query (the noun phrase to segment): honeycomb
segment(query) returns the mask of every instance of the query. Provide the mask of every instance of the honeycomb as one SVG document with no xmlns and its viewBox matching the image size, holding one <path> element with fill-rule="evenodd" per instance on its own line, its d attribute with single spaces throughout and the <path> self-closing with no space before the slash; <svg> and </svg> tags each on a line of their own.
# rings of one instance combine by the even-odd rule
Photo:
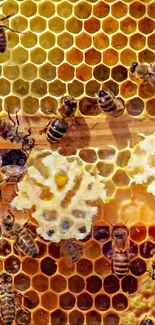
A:
<svg viewBox="0 0 155 325">
<path fill-rule="evenodd" d="M 148 134 L 154 133 L 155 100 L 153 88 L 147 83 L 143 84 L 128 72 L 133 61 L 154 63 L 155 37 L 154 29 L 155 3 L 150 0 L 103 0 L 52 0 L 2 0 L 1 16 L 13 15 L 6 24 L 20 33 L 7 32 L 7 50 L 0 54 L 0 106 L 1 116 L 7 116 L 8 107 L 11 113 L 18 111 L 25 128 L 31 124 L 36 143 L 45 148 L 49 147 L 44 136 L 38 138 L 38 126 L 43 127 L 54 112 L 57 113 L 60 97 L 66 94 L 74 95 L 78 101 L 77 115 L 81 125 L 69 130 L 58 150 L 65 155 L 73 155 L 82 159 L 86 164 L 86 170 L 92 171 L 95 166 L 103 178 L 107 191 L 109 202 L 98 206 L 98 213 L 95 217 L 90 234 L 84 239 L 80 241 L 83 246 L 83 253 L 79 261 L 69 266 L 60 254 L 59 246 L 55 243 L 46 241 L 35 235 L 39 248 L 39 255 L 38 259 L 18 255 L 13 242 L 0 237 L 0 271 L 8 272 L 13 278 L 15 290 L 23 295 L 21 307 L 17 308 L 16 324 L 57 325 L 139 325 L 146 315 L 155 322 L 154 294 L 155 286 L 149 275 L 153 258 L 151 252 L 155 247 L 155 198 L 141 185 L 130 185 L 130 179 L 126 172 L 126 167 L 131 155 L 131 148 L 141 140 L 136 131 Z M 111 260 L 107 257 L 112 244 L 112 226 L 124 224 L 129 230 L 128 242 L 132 252 L 129 273 L 120 280 L 111 272 Z M 96 95 L 102 84 L 126 101 L 126 109 L 121 119 L 109 119 L 102 114 L 96 104 Z M 16 195 L 16 184 L 9 183 L 1 189 L 0 203 L 0 219 Z M 12 209 L 17 219 L 21 222 L 26 220 L 26 213 Z M 15 146 L 1 139 L 0 149 L 9 149 Z M 30 217 L 29 226 L 35 230 L 34 220 Z"/>
</svg>

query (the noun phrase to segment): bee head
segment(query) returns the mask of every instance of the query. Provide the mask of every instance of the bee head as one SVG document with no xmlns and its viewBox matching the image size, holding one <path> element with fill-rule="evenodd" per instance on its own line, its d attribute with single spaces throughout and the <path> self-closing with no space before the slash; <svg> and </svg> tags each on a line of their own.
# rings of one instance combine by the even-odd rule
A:
<svg viewBox="0 0 155 325">
<path fill-rule="evenodd" d="M 32 149 L 35 145 L 35 140 L 32 138 L 26 137 L 28 138 L 23 138 L 22 145 L 23 150 L 27 151 L 28 149 L 28 151 Z"/>
<path fill-rule="evenodd" d="M 130 68 L 130 72 L 133 73 L 135 72 L 138 65 L 138 62 L 134 62 L 134 64 L 133 62 Z"/>
<path fill-rule="evenodd" d="M 127 238 L 128 234 L 128 233 L 127 229 L 121 228 L 123 227 L 117 227 L 119 228 L 115 228 L 112 233 L 112 235 L 113 239 L 118 240 L 122 240 Z"/>
<path fill-rule="evenodd" d="M 71 108 L 76 108 L 77 104 L 77 102 L 75 98 L 70 96 L 65 96 L 67 97 L 62 97 L 60 101 L 60 102 L 62 105 L 66 105 L 70 107 Z"/>
<path fill-rule="evenodd" d="M 99 91 L 98 97 L 99 95 L 100 99 L 101 97 L 105 97 L 107 94 L 107 92 L 103 90 Z"/>
</svg>

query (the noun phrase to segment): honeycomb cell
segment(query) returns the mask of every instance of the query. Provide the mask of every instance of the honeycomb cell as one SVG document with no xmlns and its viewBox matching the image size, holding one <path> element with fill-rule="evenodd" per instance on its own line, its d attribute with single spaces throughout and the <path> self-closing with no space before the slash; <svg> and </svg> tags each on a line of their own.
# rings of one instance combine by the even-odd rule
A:
<svg viewBox="0 0 155 325">
<path fill-rule="evenodd" d="M 70 265 L 72 266 L 68 265 L 68 263 L 63 259 L 61 259 L 59 263 L 59 273 L 65 276 L 69 276 L 72 275 L 73 271 L 74 273 L 75 268 L 75 264 Z"/>
<path fill-rule="evenodd" d="M 133 116 L 137 116 L 141 114 L 144 110 L 144 103 L 139 97 L 135 97 L 131 99 L 126 103 L 126 108 L 129 115 Z"/>
<path fill-rule="evenodd" d="M 16 289 L 20 291 L 24 291 L 28 289 L 30 286 L 30 278 L 23 273 L 19 273 L 21 274 L 16 275 L 14 279 L 14 284 Z"/>
<path fill-rule="evenodd" d="M 55 79 L 56 75 L 56 67 L 54 66 L 49 63 L 46 63 L 40 67 L 39 72 L 40 76 L 43 80 L 50 81 L 54 79 Z M 46 93 L 45 91 L 44 95 Z M 46 85 L 45 87 L 47 87 Z"/>
<path fill-rule="evenodd" d="M 63 63 L 64 57 L 64 53 L 60 48 L 56 47 L 55 48 L 50 51 L 49 50 L 48 58 L 51 63 L 55 65 L 59 65 L 62 61 Z"/>
<path fill-rule="evenodd" d="M 43 63 L 46 59 L 46 52 L 42 49 L 38 47 L 38 48 L 33 49 L 30 54 L 31 60 L 34 64 L 38 65 Z"/>
<path fill-rule="evenodd" d="M 49 22 L 49 29 L 54 33 L 59 33 L 63 31 L 64 29 L 64 20 L 59 17 L 56 17 L 52 18 Z"/>
<path fill-rule="evenodd" d="M 17 16 L 14 18 L 12 18 L 11 23 L 11 28 L 19 32 L 21 32 L 25 31 L 26 27 L 27 29 L 28 23 L 27 19 L 25 19 L 25 18 L 21 16 Z"/>
<path fill-rule="evenodd" d="M 21 64 L 25 63 L 28 59 L 28 51 L 26 50 L 22 47 L 17 47 L 17 48 L 13 50 L 12 55 L 12 59 L 15 64 Z"/>
<path fill-rule="evenodd" d="M 73 44 L 73 36 L 70 34 L 66 32 L 63 33 L 57 37 L 57 43 L 61 48 L 66 49 L 70 48 Z"/>
<path fill-rule="evenodd" d="M 73 48 L 66 53 L 66 60 L 72 65 L 76 65 L 80 64 L 83 60 L 83 53 L 79 50 L 78 49 L 73 47 Z"/>
<path fill-rule="evenodd" d="M 113 4 L 111 8 L 111 12 L 113 16 L 114 17 L 118 19 L 124 17 L 126 15 L 127 11 L 127 5 L 125 4 L 121 1 L 117 1 L 117 2 Z"/>
<path fill-rule="evenodd" d="M 108 79 L 110 74 L 110 69 L 104 65 L 103 64 L 99 64 L 101 65 L 98 65 L 95 67 L 93 72 L 94 78 L 100 81 L 104 81 Z"/>
<path fill-rule="evenodd" d="M 66 92 L 66 84 L 62 82 L 59 80 L 55 80 L 55 81 L 50 83 L 49 86 L 49 90 L 50 94 L 54 96 L 59 96 L 57 97 L 64 95 Z"/>
<path fill-rule="evenodd" d="M 61 308 L 67 310 L 69 310 L 73 308 L 75 304 L 75 297 L 69 292 L 65 292 L 67 293 L 62 294 L 59 299 L 59 303 Z"/>
<path fill-rule="evenodd" d="M 83 64 L 77 68 L 76 71 L 76 77 L 82 81 L 86 81 L 90 79 L 91 79 L 92 75 L 92 68 L 85 64 Z"/>
<path fill-rule="evenodd" d="M 146 272 L 146 265 L 145 261 L 140 258 L 138 258 L 134 259 L 133 261 L 131 261 L 130 265 L 130 269 L 133 274 L 137 276 L 140 276 Z"/>
<path fill-rule="evenodd" d="M 121 86 L 121 96 L 123 96 L 125 98 L 129 98 L 135 96 L 137 92 L 137 85 L 134 83 L 130 81 L 125 81 Z"/>
<path fill-rule="evenodd" d="M 109 294 L 113 294 L 117 292 L 118 291 L 120 287 L 119 280 L 115 275 L 111 275 L 107 276 L 104 280 L 104 284 L 103 284 L 105 292 Z"/>
<path fill-rule="evenodd" d="M 108 18 L 107 18 L 103 21 L 102 26 L 103 31 L 107 34 L 111 34 L 116 33 L 119 27 L 119 25 L 116 19 L 115 19 L 111 17 L 110 17 Z"/>
<path fill-rule="evenodd" d="M 86 91 L 87 95 L 92 97 L 96 95 L 96 93 L 98 93 L 100 89 L 100 83 L 95 80 L 93 80 L 89 81 L 86 85 Z"/>
<path fill-rule="evenodd" d="M 26 257 L 22 262 L 22 267 L 23 271 L 29 275 L 33 275 L 37 273 L 39 269 L 39 265 L 37 260 L 29 257 Z"/>
<path fill-rule="evenodd" d="M 104 177 L 108 177 L 109 176 L 113 173 L 114 167 L 114 165 L 109 163 L 105 163 L 101 161 L 100 161 L 96 164 L 98 165 L 96 165 L 100 175 Z"/>
<path fill-rule="evenodd" d="M 122 290 L 128 294 L 131 294 L 137 291 L 138 286 L 137 279 L 135 277 L 128 275 L 130 276 L 125 276 L 122 280 L 121 287 L 122 285 Z"/>
<path fill-rule="evenodd" d="M 89 312 L 86 314 L 86 319 L 87 325 L 93 325 L 91 324 L 100 325 L 101 323 L 101 315 L 96 311 L 93 310 Z"/>
<path fill-rule="evenodd" d="M 23 111 L 27 114 L 32 114 L 32 115 L 36 113 L 39 107 L 39 104 L 38 99 L 34 98 L 34 97 L 29 96 L 23 100 Z"/>
<path fill-rule="evenodd" d="M 112 297 L 112 305 L 114 309 L 118 311 L 122 311 L 127 308 L 128 304 L 128 301 L 126 296 L 122 294 L 118 294 Z"/>
<path fill-rule="evenodd" d="M 19 40 L 19 35 L 15 33 L 9 32 L 7 34 L 8 48 L 14 48 L 17 44 L 18 46 Z"/>
<path fill-rule="evenodd" d="M 39 250 L 38 258 L 40 258 L 44 256 L 45 256 L 45 255 L 47 252 L 47 248 L 46 244 L 40 241 L 37 241 L 37 243 Z"/>
<path fill-rule="evenodd" d="M 56 100 L 53 98 L 48 96 L 42 99 L 40 105 L 41 103 L 40 107 L 42 112 L 47 115 L 54 113 L 56 113 L 56 111 L 58 104 Z"/>
<path fill-rule="evenodd" d="M 99 17 L 97 18 L 102 18 L 106 17 L 109 13 L 110 12 L 110 8 L 109 5 L 104 2 L 100 1 L 95 5 L 93 7 L 93 12 L 94 16 Z"/>
<path fill-rule="evenodd" d="M 33 82 L 32 81 L 31 88 L 32 93 L 33 93 L 38 96 L 42 96 L 46 94 L 47 92 L 47 86 L 45 82 L 41 80 L 37 79 Z"/>
<path fill-rule="evenodd" d="M 20 71 L 19 72 L 19 67 L 17 66 L 4 66 L 3 71 L 3 73 L 4 77 L 5 77 L 10 80 L 14 80 L 14 79 L 18 78 Z"/>
<path fill-rule="evenodd" d="M 95 150 L 91 149 L 82 149 L 79 154 L 80 158 L 86 162 L 90 163 L 94 163 L 97 159 L 97 156 Z"/>
<path fill-rule="evenodd" d="M 155 57 L 154 52 L 153 52 L 148 49 L 145 49 L 138 54 L 138 58 L 139 62 L 145 62 L 150 63 L 154 62 Z"/>
<path fill-rule="evenodd" d="M 41 325 L 48 324 L 49 322 L 49 313 L 43 309 L 42 308 L 38 308 L 40 309 L 35 310 L 33 314 L 33 323 L 37 325 L 37 324 Z"/>
<path fill-rule="evenodd" d="M 145 18 L 141 19 L 138 23 L 138 25 L 139 31 L 143 33 L 144 35 L 152 33 L 154 31 L 155 25 L 153 20 L 149 18 Z"/>
<path fill-rule="evenodd" d="M 116 184 L 115 185 L 119 187 L 128 185 L 130 181 L 129 177 L 127 175 L 124 171 L 120 169 L 121 170 L 117 170 L 115 174 L 112 179 L 114 180 L 112 181 Z"/>
<path fill-rule="evenodd" d="M 75 34 L 81 33 L 80 32 L 82 29 L 82 21 L 74 17 L 73 17 L 69 19 L 68 19 L 66 23 L 66 27 L 69 32 Z"/>
<path fill-rule="evenodd" d="M 21 3 L 20 7 L 20 11 L 22 15 L 27 17 L 31 17 L 35 15 L 37 11 L 37 5 L 32 1 L 28 0 L 28 1 Z"/>
<path fill-rule="evenodd" d="M 91 259 L 95 259 L 99 257 L 101 253 L 100 245 L 96 242 L 92 240 L 92 241 L 89 242 L 85 245 L 84 250 L 87 257 Z"/>
<path fill-rule="evenodd" d="M 32 284 L 34 289 L 39 292 L 43 292 L 47 291 L 48 287 L 48 278 L 42 274 L 39 274 L 35 276 L 32 279 Z"/>
<path fill-rule="evenodd" d="M 60 65 L 58 69 L 58 77 L 64 81 L 68 81 L 73 79 L 74 75 L 74 68 L 70 65 L 67 63 L 63 63 L 65 64 Z"/>
<path fill-rule="evenodd" d="M 50 311 L 55 309 L 57 306 L 58 300 L 57 302 L 58 298 L 57 300 L 57 295 L 49 291 L 49 292 L 44 293 L 41 297 L 41 303 L 42 307 L 43 307 L 48 310 Z"/>
<path fill-rule="evenodd" d="M 93 98 L 85 97 L 84 97 L 80 100 L 79 105 L 79 109 L 82 114 L 87 116 L 92 115 L 92 116 L 97 115 L 101 113 L 99 106 L 97 104 L 97 100 Z"/>
<path fill-rule="evenodd" d="M 127 79 L 128 72 L 126 68 L 123 66 L 119 65 L 115 67 L 112 69 L 112 78 L 118 82 L 121 82 L 125 80 L 126 79 Z"/>
<path fill-rule="evenodd" d="M 109 226 L 94 226 L 94 237 L 97 241 L 104 242 L 108 240 L 110 236 L 110 231 Z"/>
<path fill-rule="evenodd" d="M 24 306 L 29 309 L 33 309 L 38 306 L 39 302 L 39 297 L 37 293 L 35 291 L 31 290 L 26 292 L 26 296 L 24 298 Z"/>
<path fill-rule="evenodd" d="M 49 276 L 54 274 L 56 272 L 57 268 L 55 261 L 49 257 L 44 258 L 41 262 L 41 265 L 40 265 L 42 273 Z"/>
<path fill-rule="evenodd" d="M 10 92 L 10 85 L 9 81 L 5 80 L 7 79 L 1 78 L 0 81 L 0 95 L 3 96 L 7 96 Z"/>
<path fill-rule="evenodd" d="M 109 160 L 107 161 L 112 160 L 113 160 L 115 156 L 116 152 L 116 151 L 115 149 L 111 147 L 112 148 L 108 147 L 110 148 L 100 149 L 98 151 L 98 155 L 99 159 L 104 160 Z"/>
<path fill-rule="evenodd" d="M 145 5 L 142 5 L 144 4 L 137 1 L 135 1 L 132 3 L 131 4 L 129 8 L 129 11 L 131 16 L 137 19 L 141 18 L 145 13 L 146 9 Z"/>
<path fill-rule="evenodd" d="M 96 33 L 100 28 L 100 20 L 94 17 L 92 17 L 90 18 L 84 22 L 84 25 L 85 31 L 89 33 L 90 34 Z"/>
<path fill-rule="evenodd" d="M 108 313 L 110 314 L 106 315 L 106 318 L 105 316 L 103 323 L 104 321 L 104 325 L 118 325 L 119 323 L 119 316 L 113 313 Z"/>
<path fill-rule="evenodd" d="M 102 50 L 108 47 L 109 43 L 109 38 L 103 33 L 98 33 L 93 37 L 93 41 L 94 47 L 95 47 L 100 50 Z"/>
<path fill-rule="evenodd" d="M 84 316 L 81 312 L 77 310 L 73 310 L 69 315 L 69 324 L 72 325 L 83 325 L 84 321 Z"/>
<path fill-rule="evenodd" d="M 41 17 L 38 16 L 33 18 L 30 21 L 30 30 L 35 33 L 40 33 L 44 31 L 46 27 L 46 20 Z"/>
<path fill-rule="evenodd" d="M 103 62 L 107 65 L 112 66 L 116 64 L 117 64 L 118 60 L 118 55 L 117 51 L 116 51 L 112 49 L 107 49 L 109 50 L 105 50 L 105 52 L 103 54 Z"/>
<path fill-rule="evenodd" d="M 85 62 L 90 65 L 94 65 L 98 64 L 101 60 L 101 53 L 98 51 L 94 49 L 92 49 L 88 50 L 85 54 Z"/>
<path fill-rule="evenodd" d="M 151 3 L 147 6 L 147 12 L 149 17 L 154 18 L 155 18 L 155 5 L 153 2 Z"/>
<path fill-rule="evenodd" d="M 21 39 L 19 40 L 21 40 L 21 44 L 26 48 L 30 48 L 34 47 L 37 43 L 37 35 L 29 31 L 25 34 L 21 35 Z"/>
<path fill-rule="evenodd" d="M 59 293 L 65 291 L 67 283 L 66 284 L 66 280 L 63 276 L 59 275 L 57 275 L 51 278 L 50 286 L 52 290 L 53 291 Z"/>
<path fill-rule="evenodd" d="M 77 305 L 79 309 L 83 310 L 87 310 L 91 308 L 93 304 L 93 299 L 90 294 L 83 292 L 85 293 L 81 293 L 78 297 L 77 295 Z"/>
<path fill-rule="evenodd" d="M 2 111 L 2 99 L 0 99 L 0 111 Z"/>
<path fill-rule="evenodd" d="M 153 50 L 155 50 L 155 34 L 151 34 L 148 38 L 148 47 L 152 49 Z"/>
<path fill-rule="evenodd" d="M 85 258 L 80 259 L 77 263 L 77 271 L 80 275 L 85 276 L 90 275 L 88 274 L 92 273 L 93 267 L 92 262 L 89 260 Z"/>
<path fill-rule="evenodd" d="M 146 99 L 154 96 L 154 92 L 155 92 L 153 87 L 151 86 L 149 82 L 144 82 L 146 83 L 142 83 L 139 87 L 139 96 L 143 98 L 147 98 Z"/>
<path fill-rule="evenodd" d="M 7 48 L 4 53 L 0 53 L 0 63 L 4 63 L 10 59 L 10 52 Z"/>
<path fill-rule="evenodd" d="M 136 30 L 137 25 L 136 27 L 136 21 L 131 18 L 127 17 L 129 18 L 126 18 L 120 22 L 120 27 L 123 33 L 124 32 L 126 34 L 131 34 L 135 32 Z"/>
<path fill-rule="evenodd" d="M 55 35 L 50 32 L 46 32 L 42 34 L 41 34 L 39 38 L 39 40 L 41 47 L 43 47 L 45 49 L 49 49 L 53 47 L 55 43 Z"/>
<path fill-rule="evenodd" d="M 7 112 L 9 107 L 9 109 L 10 113 L 13 114 L 19 111 L 21 106 L 20 103 L 20 99 L 14 96 L 7 96 L 7 98 L 5 100 L 4 104 L 4 108 Z"/>
<path fill-rule="evenodd" d="M 147 241 L 143 242 L 140 246 L 140 253 L 143 258 L 150 258 L 152 257 L 155 250 L 155 244 L 149 241 Z"/>
<path fill-rule="evenodd" d="M 93 294 L 98 292 L 102 287 L 102 283 L 101 279 L 97 276 L 93 275 L 86 279 L 86 290 L 91 293 L 93 293 Z"/>
<path fill-rule="evenodd" d="M 20 309 L 18 310 L 17 310 L 16 314 L 16 318 L 15 320 L 17 324 L 18 325 L 22 324 L 25 325 L 29 325 L 31 322 L 31 313 L 27 311 L 22 310 L 24 309 Z"/>
<path fill-rule="evenodd" d="M 111 270 L 111 263 L 106 259 L 102 257 L 103 258 L 100 258 L 95 261 L 94 268 L 95 272 L 100 275 L 104 275 L 110 272 Z"/>
<path fill-rule="evenodd" d="M 68 287 L 71 292 L 75 293 L 79 293 L 84 289 L 85 285 L 84 279 L 81 277 L 77 275 L 70 277 L 68 281 Z"/>
<path fill-rule="evenodd" d="M 117 50 L 123 49 L 123 48 L 127 46 L 128 41 L 127 36 L 123 35 L 125 34 L 120 33 L 116 33 L 116 34 L 112 36 L 112 46 Z"/>
<path fill-rule="evenodd" d="M 68 91 L 70 95 L 74 97 L 78 97 L 82 95 L 84 91 L 84 87 L 83 83 L 78 81 L 79 80 L 74 80 L 70 83 L 68 83 Z"/>
<path fill-rule="evenodd" d="M 126 66 L 132 66 L 130 65 L 134 62 L 136 62 L 136 53 L 133 51 L 129 49 L 125 49 L 125 50 L 121 52 L 120 57 L 122 63 Z"/>
<path fill-rule="evenodd" d="M 154 241 L 155 241 L 155 226 L 151 226 L 150 228 L 149 226 L 148 233 L 148 234 L 151 240 Z M 146 229 L 145 228 L 145 230 L 146 230 Z"/>
<path fill-rule="evenodd" d="M 0 256 L 8 256 L 11 252 L 11 247 L 7 240 L 3 239 L 1 239 L 0 242 Z"/>
<path fill-rule="evenodd" d="M 113 242 L 109 241 L 108 242 L 104 244 L 103 249 L 102 247 L 103 255 L 108 258 L 109 258 L 109 253 L 113 252 L 112 251 L 112 243 Z M 115 205 L 114 204 L 113 200 L 112 202 L 109 203 L 111 204 Z M 110 212 L 109 210 L 108 212 Z"/>
<path fill-rule="evenodd" d="M 86 33 L 84 33 L 84 32 L 80 34 L 75 37 L 75 41 L 76 45 L 78 48 L 83 50 L 89 48 L 91 46 L 92 40 L 90 35 Z"/>
<path fill-rule="evenodd" d="M 6 272 L 13 274 L 17 273 L 19 271 L 20 267 L 20 260 L 16 257 L 12 255 L 13 256 L 8 257 L 5 261 L 5 268 Z M 2 255 L 1 253 L 0 255 Z"/>
<path fill-rule="evenodd" d="M 135 241 L 137 242 L 141 242 L 142 241 L 146 238 L 146 234 L 147 234 L 145 226 L 139 225 L 137 224 L 130 228 L 130 238 Z"/>
<path fill-rule="evenodd" d="M 27 64 L 26 63 L 22 69 L 22 75 L 24 79 L 29 80 L 27 81 L 34 80 L 37 76 L 37 67 L 34 65 L 30 63 Z"/>
<path fill-rule="evenodd" d="M 67 18 L 70 16 L 71 16 L 72 12 L 72 5 L 66 1 L 61 2 L 63 3 L 58 4 L 57 8 L 57 12 L 60 17 Z"/>
<path fill-rule="evenodd" d="M 109 91 L 113 92 L 114 95 L 117 96 L 119 92 L 119 88 L 118 83 L 117 83 L 112 80 L 108 80 L 110 81 L 104 82 L 104 87 L 106 87 L 106 89 L 111 90 Z"/>
<path fill-rule="evenodd" d="M 116 162 L 117 166 L 122 167 L 122 168 L 126 167 L 130 158 L 131 153 L 130 152 L 129 150 L 125 150 L 121 151 L 118 153 Z"/>
<path fill-rule="evenodd" d="M 12 0 L 11 1 L 9 0 L 4 2 L 3 1 L 2 10 L 4 15 L 14 15 L 19 11 L 19 7 L 17 2 Z"/>
<path fill-rule="evenodd" d="M 40 3 L 39 6 L 39 12 L 40 16 L 42 16 L 48 18 L 52 17 L 53 16 L 55 12 L 55 8 L 54 4 L 50 1 L 44 1 Z"/>
<path fill-rule="evenodd" d="M 55 259 L 61 258 L 60 257 L 60 246 L 53 242 L 51 242 L 48 248 L 49 252 L 49 256 L 50 255 Z"/>
<path fill-rule="evenodd" d="M 13 92 L 14 92 L 22 96 L 26 95 L 27 93 L 28 95 L 29 89 L 29 83 L 24 81 L 25 80 L 20 79 L 16 80 L 13 84 Z"/>
<path fill-rule="evenodd" d="M 66 325 L 67 321 L 67 317 L 66 313 L 61 310 L 62 309 L 59 309 L 55 310 L 55 311 L 51 313 L 51 324 L 58 325 Z"/>
<path fill-rule="evenodd" d="M 74 13 L 76 17 L 81 19 L 85 19 L 89 17 L 91 15 L 92 7 L 90 4 L 85 1 L 82 1 L 80 2 L 76 5 L 74 9 Z"/>
</svg>

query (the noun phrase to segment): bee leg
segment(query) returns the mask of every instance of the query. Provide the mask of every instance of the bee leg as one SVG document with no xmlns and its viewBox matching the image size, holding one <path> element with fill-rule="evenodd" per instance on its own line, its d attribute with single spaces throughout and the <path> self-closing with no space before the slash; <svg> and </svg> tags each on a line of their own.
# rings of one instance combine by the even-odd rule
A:
<svg viewBox="0 0 155 325">
<path fill-rule="evenodd" d="M 5 28 L 11 31 L 16 33 L 20 33 L 25 34 L 24 32 L 20 32 L 16 30 L 14 30 L 11 28 L 5 25 L 0 25 L 1 28 Z"/>
<path fill-rule="evenodd" d="M 17 124 L 16 132 L 16 136 L 18 134 L 19 124 L 19 120 L 17 112 L 16 113 L 16 126 Z"/>
<path fill-rule="evenodd" d="M 14 15 L 8 15 L 0 19 L 0 21 L 4 21 L 4 20 L 8 19 Z M 2 6 L 2 5 L 1 4 L 1 6 Z"/>
<path fill-rule="evenodd" d="M 11 117 L 9 110 L 8 111 L 8 116 L 12 123 L 13 123 L 14 127 L 16 126 L 16 123 Z"/>
<path fill-rule="evenodd" d="M 39 131 L 39 134 L 45 133 L 47 130 L 47 129 L 51 122 L 51 119 L 46 126 L 42 129 Z"/>
</svg>

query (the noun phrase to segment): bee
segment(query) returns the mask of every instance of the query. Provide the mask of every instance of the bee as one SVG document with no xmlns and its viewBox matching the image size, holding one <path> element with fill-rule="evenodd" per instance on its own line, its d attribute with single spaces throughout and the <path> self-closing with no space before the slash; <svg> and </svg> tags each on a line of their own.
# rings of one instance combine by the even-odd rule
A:
<svg viewBox="0 0 155 325">
<path fill-rule="evenodd" d="M 24 176 L 26 174 L 27 170 L 24 166 L 12 165 L 8 165 L 0 168 L 0 188 L 6 185 L 6 183 L 10 182 L 15 183 L 19 182 Z"/>
<path fill-rule="evenodd" d="M 20 224 L 16 222 L 15 223 L 15 218 L 13 214 L 9 211 L 9 214 L 3 217 L 1 228 L 3 236 L 10 239 L 15 241 L 15 247 L 18 253 L 22 253 L 23 255 L 30 256 L 35 258 L 38 257 L 39 252 L 39 248 L 32 235 L 32 231 L 30 229 L 26 228 L 27 223 L 27 221 L 23 227 L 22 228 Z"/>
<path fill-rule="evenodd" d="M 28 130 L 28 134 L 24 134 L 24 132 L 19 132 L 19 121 L 17 113 L 16 114 L 16 122 L 12 119 L 9 112 L 8 111 L 8 116 L 11 121 L 11 123 L 8 122 L 4 119 L 0 119 L 0 134 L 4 139 L 16 144 L 22 146 L 22 150 L 26 152 L 31 150 L 35 145 L 35 141 L 34 139 L 30 137 L 31 133 L 31 129 Z"/>
<path fill-rule="evenodd" d="M 141 322 L 139 325 L 153 325 L 153 321 L 150 319 L 146 319 L 147 317 L 146 315 L 145 317 Z"/>
<path fill-rule="evenodd" d="M 55 118 L 51 121 L 41 130 L 38 132 L 41 134 L 44 132 L 46 132 L 46 137 L 48 142 L 55 143 L 59 141 L 65 134 L 67 131 L 69 127 L 69 122 L 71 119 L 74 120 L 75 113 L 77 108 L 77 102 L 74 97 L 68 96 L 66 96 L 61 98 L 60 103 L 61 105 L 59 111 L 61 118 Z"/>
<path fill-rule="evenodd" d="M 77 241 L 72 239 L 67 239 L 69 240 L 62 240 L 60 243 L 60 256 L 64 256 L 66 261 L 68 265 L 68 266 L 72 266 L 73 262 L 77 262 L 82 254 L 83 248 L 82 244 L 78 243 Z"/>
<path fill-rule="evenodd" d="M 152 64 L 144 63 L 143 63 L 133 62 L 130 68 L 130 72 L 134 74 L 137 77 L 135 78 L 142 79 L 144 82 L 148 81 L 154 88 L 155 86 L 155 66 L 153 66 Z"/>
<path fill-rule="evenodd" d="M 112 267 L 113 271 L 118 277 L 122 277 L 126 275 L 129 270 L 129 262 L 128 243 L 127 239 L 128 237 L 128 230 L 123 227 L 117 227 L 113 229 L 112 234 Z"/>
<path fill-rule="evenodd" d="M 98 104 L 100 108 L 102 111 L 110 116 L 114 117 L 118 117 L 122 115 L 124 112 L 125 108 L 125 104 L 122 98 L 116 98 L 113 93 L 109 90 L 100 90 L 98 94 L 97 93 L 97 98 Z"/>
<path fill-rule="evenodd" d="M 9 27 L 5 25 L 0 25 L 0 53 L 4 53 L 6 49 L 7 44 L 5 32 L 4 28 L 5 28 L 13 32 L 19 33 L 21 33 L 17 31 L 12 29 Z M 12 18 L 12 15 L 8 15 L 0 19 L 0 21 L 3 21 L 10 18 L 11 16 Z"/>
</svg>

